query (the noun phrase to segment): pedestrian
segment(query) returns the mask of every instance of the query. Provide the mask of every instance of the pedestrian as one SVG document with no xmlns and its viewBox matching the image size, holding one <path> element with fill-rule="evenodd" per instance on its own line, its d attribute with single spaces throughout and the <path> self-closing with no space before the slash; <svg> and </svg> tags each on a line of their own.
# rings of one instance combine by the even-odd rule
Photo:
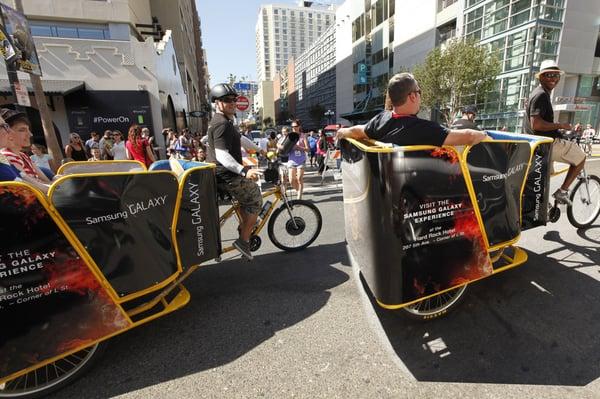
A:
<svg viewBox="0 0 600 399">
<path fill-rule="evenodd" d="M 451 125 L 451 129 L 458 129 L 456 130 L 468 129 L 481 130 L 475 121 L 477 114 L 477 107 L 473 105 L 469 105 L 462 108 L 461 112 L 462 114 L 461 118 L 456 119 Z"/>
<path fill-rule="evenodd" d="M 143 129 L 142 127 L 142 137 L 147 140 L 150 147 L 153 153 L 154 157 L 154 159 L 158 159 L 157 154 L 158 147 L 155 147 L 155 139 L 154 135 L 152 135 L 149 128 L 148 127 L 144 127 Z"/>
<path fill-rule="evenodd" d="M 310 165 L 312 168 L 315 164 L 316 160 L 316 155 L 317 143 L 318 139 L 315 136 L 315 132 L 311 130 L 308 135 L 307 139 L 310 150 L 310 160 L 309 158 Z"/>
<path fill-rule="evenodd" d="M 253 259 L 249 242 L 253 230 L 262 207 L 262 197 L 259 187 L 254 181 L 260 177 L 261 172 L 257 169 L 253 169 L 242 164 L 241 145 L 241 134 L 234 124 L 236 109 L 235 105 L 238 94 L 230 84 L 218 84 L 210 90 L 210 101 L 215 103 L 216 111 L 210 123 L 208 130 L 208 144 L 207 161 L 216 164 L 215 174 L 218 186 L 234 198 L 239 204 L 241 218 L 239 228 L 239 238 L 233 242 L 233 246 L 245 257 L 249 260 Z"/>
<path fill-rule="evenodd" d="M 317 146 L 316 150 L 317 158 L 318 171 L 318 175 L 322 175 L 325 168 L 325 164 L 328 147 L 328 141 L 327 136 L 325 132 L 321 130 L 320 135 L 317 141 Z"/>
<path fill-rule="evenodd" d="M 103 160 L 101 156 L 101 150 L 97 147 L 92 147 L 91 150 L 91 157 L 86 161 L 101 161 Z"/>
<path fill-rule="evenodd" d="M 125 144 L 122 134 L 118 129 L 113 132 L 113 145 L 110 152 L 114 160 L 128 160 L 129 158 Z"/>
<path fill-rule="evenodd" d="M 147 140 L 142 137 L 141 132 L 141 128 L 137 125 L 132 125 L 129 129 L 128 135 L 128 139 L 126 143 L 126 147 L 128 154 L 129 159 L 138 161 L 142 163 L 148 168 L 154 161 L 154 156 Z"/>
<path fill-rule="evenodd" d="M 554 139 L 551 150 L 551 165 L 555 162 L 561 162 L 569 164 L 569 169 L 561 186 L 553 195 L 557 202 L 564 204 L 570 204 L 568 189 L 584 166 L 586 156 L 582 149 L 573 141 L 565 140 L 559 129 L 571 129 L 571 125 L 567 123 L 554 123 L 554 113 L 550 94 L 560 80 L 562 72 L 554 60 L 543 60 L 540 66 L 540 71 L 535 75 L 540 84 L 531 93 L 526 104 L 526 116 L 524 120 L 524 129 L 526 133 L 550 137 Z"/>
<path fill-rule="evenodd" d="M 85 143 L 85 148 L 88 154 L 92 153 L 91 152 L 91 148 L 94 146 L 99 146 L 100 136 L 97 132 L 93 131 L 92 130 L 90 139 L 88 139 Z"/>
<path fill-rule="evenodd" d="M 299 138 L 297 142 L 289 153 L 287 166 L 290 174 L 290 180 L 292 187 L 297 191 L 297 199 L 302 199 L 304 184 L 303 180 L 304 176 L 304 168 L 308 151 L 309 153 L 309 146 L 305 135 L 301 129 L 301 123 L 299 119 L 295 119 L 291 125 L 293 132 L 298 134 Z"/>
<path fill-rule="evenodd" d="M 75 133 L 70 133 L 69 138 L 69 143 L 65 147 L 65 152 L 66 158 L 70 158 L 74 161 L 87 161 L 88 157 L 86 151 L 79 134 Z"/>
<path fill-rule="evenodd" d="M 32 154 L 31 157 L 32 161 L 40 168 L 45 168 L 55 173 L 56 171 L 51 165 L 52 161 L 52 157 L 48 154 L 45 146 L 40 144 L 32 144 L 31 147 Z"/>
<path fill-rule="evenodd" d="M 101 155 L 101 160 L 112 160 L 111 150 L 113 143 L 113 139 L 112 134 L 114 133 L 110 130 L 105 130 L 103 136 L 99 142 L 99 147 Z"/>
</svg>

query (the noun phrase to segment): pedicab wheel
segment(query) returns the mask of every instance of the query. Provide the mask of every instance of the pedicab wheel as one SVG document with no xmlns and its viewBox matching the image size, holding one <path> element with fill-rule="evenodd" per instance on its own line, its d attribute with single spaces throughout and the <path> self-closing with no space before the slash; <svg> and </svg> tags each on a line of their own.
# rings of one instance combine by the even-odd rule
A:
<svg viewBox="0 0 600 399">
<path fill-rule="evenodd" d="M 558 221 L 560 217 L 561 213 L 560 209 L 556 206 L 553 206 L 548 212 L 548 218 L 551 223 L 554 223 Z"/>
<path fill-rule="evenodd" d="M 106 343 L 98 343 L 96 344 L 32 371 L 13 380 L 8 381 L 0 385 L 0 398 L 14 398 L 25 399 L 40 398 L 58 390 L 73 382 L 87 372 L 101 356 L 107 345 Z"/>
<path fill-rule="evenodd" d="M 464 285 L 457 288 L 401 308 L 401 315 L 406 316 L 413 319 L 425 321 L 440 317 L 448 313 L 460 303 L 468 286 Z"/>
<path fill-rule="evenodd" d="M 572 225 L 578 228 L 584 228 L 590 226 L 597 218 L 600 213 L 600 177 L 593 175 L 588 175 L 588 184 L 586 185 L 584 180 L 580 180 L 575 186 L 570 196 L 571 204 L 567 208 L 567 215 L 569 220 Z M 589 196 L 588 194 L 589 187 Z"/>
<path fill-rule="evenodd" d="M 305 248 L 315 241 L 321 231 L 322 225 L 322 217 L 318 208 L 311 202 L 304 200 L 292 200 L 288 202 L 289 208 L 284 204 L 272 213 L 268 226 L 268 234 L 270 239 L 276 247 L 288 251 L 297 251 Z"/>
</svg>

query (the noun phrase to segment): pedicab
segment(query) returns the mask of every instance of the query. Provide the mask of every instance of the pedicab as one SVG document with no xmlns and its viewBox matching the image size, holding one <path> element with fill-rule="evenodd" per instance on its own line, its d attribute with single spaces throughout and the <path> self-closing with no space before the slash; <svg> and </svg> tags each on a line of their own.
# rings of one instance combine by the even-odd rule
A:
<svg viewBox="0 0 600 399">
<path fill-rule="evenodd" d="M 182 284 L 183 280 L 207 261 L 219 258 L 228 248 L 222 248 L 214 164 L 173 161 L 179 174 L 174 173 L 168 161 L 158 161 L 147 171 L 143 164 L 135 161 L 112 161 L 108 162 L 74 162 L 64 165 L 58 172 L 62 177 L 52 184 L 47 197 L 32 187 L 20 182 L 0 182 L 1 247 L 0 262 L 0 397 L 39 397 L 61 388 L 85 372 L 101 354 L 110 338 L 179 309 L 190 300 L 190 294 Z M 288 250 L 302 249 L 314 241 L 320 232 L 322 217 L 314 205 L 288 201 L 282 183 L 264 194 L 275 196 L 275 201 L 269 205 L 267 214 L 257 227 L 258 232 L 269 219 L 269 237 L 278 233 L 272 225 L 283 226 L 277 236 L 279 247 Z M 305 215 L 314 215 L 316 226 L 311 229 Z M 225 217 L 240 213 L 235 204 Z M 282 235 L 292 237 L 291 243 L 281 240 Z M 283 204 L 274 210 L 277 201 Z"/>
<path fill-rule="evenodd" d="M 455 307 L 463 297 L 468 284 L 523 264 L 527 259 L 527 253 L 516 245 L 522 231 L 548 223 L 549 173 L 549 155 L 552 138 L 492 131 L 487 133 L 494 139 L 461 148 L 422 146 L 396 147 L 372 141 L 344 140 L 342 147 L 343 164 L 342 168 L 346 239 L 352 257 L 379 306 L 422 320 L 439 317 Z"/>
</svg>

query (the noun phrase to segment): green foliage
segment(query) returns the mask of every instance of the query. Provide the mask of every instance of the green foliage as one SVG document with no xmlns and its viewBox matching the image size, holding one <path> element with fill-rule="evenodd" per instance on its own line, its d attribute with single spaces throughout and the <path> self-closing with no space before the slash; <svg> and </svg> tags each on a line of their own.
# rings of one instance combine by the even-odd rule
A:
<svg viewBox="0 0 600 399">
<path fill-rule="evenodd" d="M 422 91 L 422 104 L 432 109 L 439 108 L 447 125 L 451 124 L 453 116 L 457 114 L 462 106 L 476 103 L 476 98 L 480 98 L 493 89 L 497 75 L 501 72 L 501 62 L 497 54 L 491 54 L 485 46 L 480 46 L 472 41 L 457 40 L 452 42 L 443 50 L 437 47 L 429 53 L 423 64 L 414 67 L 413 73 L 419 84 Z"/>
<path fill-rule="evenodd" d="M 236 82 L 237 82 L 237 76 L 230 73 L 227 78 L 229 84 L 232 85 Z"/>
<path fill-rule="evenodd" d="M 313 123 L 318 126 L 320 125 L 323 118 L 325 117 L 324 114 L 326 110 L 324 106 L 320 104 L 313 104 L 309 109 L 309 115 Z"/>
</svg>

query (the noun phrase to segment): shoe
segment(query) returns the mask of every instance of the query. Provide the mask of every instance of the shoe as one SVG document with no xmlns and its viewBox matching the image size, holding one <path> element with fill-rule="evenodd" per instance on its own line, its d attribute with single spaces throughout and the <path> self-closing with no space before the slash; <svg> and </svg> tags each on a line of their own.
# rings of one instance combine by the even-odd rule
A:
<svg viewBox="0 0 600 399">
<path fill-rule="evenodd" d="M 553 195 L 553 196 L 557 202 L 561 204 L 572 205 L 572 204 L 569 198 L 569 192 L 561 189 L 558 189 Z"/>
<path fill-rule="evenodd" d="M 235 248 L 242 254 L 242 256 L 249 260 L 253 260 L 253 256 L 251 252 L 249 243 L 245 241 L 240 238 L 239 238 L 234 241 L 233 246 Z"/>
</svg>

